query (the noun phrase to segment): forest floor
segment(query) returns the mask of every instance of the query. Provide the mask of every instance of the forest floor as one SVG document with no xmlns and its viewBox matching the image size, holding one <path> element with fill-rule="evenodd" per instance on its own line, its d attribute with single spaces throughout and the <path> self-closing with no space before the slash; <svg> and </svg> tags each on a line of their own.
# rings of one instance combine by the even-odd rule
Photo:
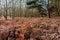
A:
<svg viewBox="0 0 60 40">
<path fill-rule="evenodd" d="M 6 21 L 4 17 L 0 17 L 0 40 L 7 39 L 7 40 L 29 40 L 30 39 L 30 40 L 60 40 L 60 17 L 56 17 L 56 18 L 50 18 L 50 19 L 49 18 L 43 18 L 41 17 L 41 18 L 30 18 L 29 16 L 28 18 L 24 18 L 24 17 L 16 17 L 13 19 L 9 17 L 7 19 Z M 8 39 L 7 38 L 8 38 Z"/>
</svg>

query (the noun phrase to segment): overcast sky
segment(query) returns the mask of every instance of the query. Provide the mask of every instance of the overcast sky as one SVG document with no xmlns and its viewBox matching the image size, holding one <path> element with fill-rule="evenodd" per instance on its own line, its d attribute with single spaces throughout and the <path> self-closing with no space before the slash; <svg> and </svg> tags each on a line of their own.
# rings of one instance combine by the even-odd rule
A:
<svg viewBox="0 0 60 40">
<path fill-rule="evenodd" d="M 21 5 L 24 9 L 26 4 L 26 0 L 23 0 L 21 1 Z M 0 0 L 1 1 L 1 3 L 3 5 L 5 4 L 5 0 Z M 19 1 L 17 1 L 17 4 L 16 4 L 17 6 L 19 5 L 18 3 L 19 3 Z M 12 0 L 7 0 L 8 2 Z M 17 4 L 18 4 L 18 5 Z"/>
</svg>

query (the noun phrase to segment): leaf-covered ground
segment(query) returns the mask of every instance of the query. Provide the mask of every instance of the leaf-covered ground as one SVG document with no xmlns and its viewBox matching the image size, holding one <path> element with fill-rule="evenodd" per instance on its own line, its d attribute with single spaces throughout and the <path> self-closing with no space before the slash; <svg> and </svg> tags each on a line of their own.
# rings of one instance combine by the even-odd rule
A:
<svg viewBox="0 0 60 40">
<path fill-rule="evenodd" d="M 0 40 L 60 40 L 60 18 L 49 18 L 51 19 L 47 18 L 28 18 L 20 17 L 16 17 L 13 19 L 9 17 L 8 17 L 6 21 L 5 19 L 2 15 L 2 17 L 0 17 Z"/>
</svg>

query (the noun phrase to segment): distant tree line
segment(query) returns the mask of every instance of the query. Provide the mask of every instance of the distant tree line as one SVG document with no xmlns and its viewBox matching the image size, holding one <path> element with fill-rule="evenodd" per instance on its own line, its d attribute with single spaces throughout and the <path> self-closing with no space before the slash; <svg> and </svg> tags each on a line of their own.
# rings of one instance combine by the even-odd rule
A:
<svg viewBox="0 0 60 40">
<path fill-rule="evenodd" d="M 60 9 L 60 8 L 59 8 L 60 6 L 59 6 L 60 0 L 34 0 L 27 2 L 27 4 L 29 7 L 28 7 L 30 9 L 30 8 L 37 8 L 39 12 L 42 16 L 45 15 L 46 16 L 46 14 L 45 13 L 47 12 L 48 16 L 49 16 L 49 18 L 51 18 L 51 14 L 52 14 L 52 12 L 57 12 L 58 16 L 60 16 L 60 12 L 59 12 L 60 11 L 59 9 Z M 44 13 L 44 10 L 47 11 Z M 46 7 L 46 9 L 42 7 Z M 30 5 L 30 6 L 29 5 Z M 45 5 L 45 6 L 44 6 Z"/>
<path fill-rule="evenodd" d="M 15 0 L 3 0 L 5 1 L 0 0 L 0 16 L 3 15 L 7 18 L 7 16 L 16 17 L 16 16 L 25 17 L 44 17 L 48 16 L 50 18 L 53 16 L 60 16 L 60 7 L 59 3 L 60 5 L 60 0 L 17 0 L 19 1 Z"/>
</svg>

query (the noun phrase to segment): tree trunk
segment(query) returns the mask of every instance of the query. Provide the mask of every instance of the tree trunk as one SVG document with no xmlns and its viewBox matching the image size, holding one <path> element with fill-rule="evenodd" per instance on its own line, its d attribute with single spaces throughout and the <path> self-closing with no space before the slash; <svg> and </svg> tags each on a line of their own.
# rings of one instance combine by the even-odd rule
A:
<svg viewBox="0 0 60 40">
<path fill-rule="evenodd" d="M 42 17 L 41 13 L 42 9 L 41 11 L 42 8 L 40 4 L 38 7 L 38 10 L 40 15 L 38 16 Z"/>
<path fill-rule="evenodd" d="M 49 6 L 49 0 L 48 1 L 47 9 L 48 11 L 48 15 L 50 19 L 51 17 Z"/>
<path fill-rule="evenodd" d="M 50 9 L 48 7 L 48 14 L 49 18 L 51 18 Z"/>
<path fill-rule="evenodd" d="M 23 0 L 20 0 L 20 11 L 19 15 L 21 18 L 21 1 Z"/>
<path fill-rule="evenodd" d="M 59 9 L 59 1 L 57 0 L 56 6 L 56 10 L 58 14 L 58 16 L 60 16 Z"/>
<path fill-rule="evenodd" d="M 58 16 L 60 16 L 59 9 L 58 11 L 58 6 L 56 4 L 56 10 L 58 14 Z"/>
<path fill-rule="evenodd" d="M 7 0 L 6 1 L 6 12 L 5 10 L 6 14 L 5 17 L 7 21 Z"/>
</svg>

